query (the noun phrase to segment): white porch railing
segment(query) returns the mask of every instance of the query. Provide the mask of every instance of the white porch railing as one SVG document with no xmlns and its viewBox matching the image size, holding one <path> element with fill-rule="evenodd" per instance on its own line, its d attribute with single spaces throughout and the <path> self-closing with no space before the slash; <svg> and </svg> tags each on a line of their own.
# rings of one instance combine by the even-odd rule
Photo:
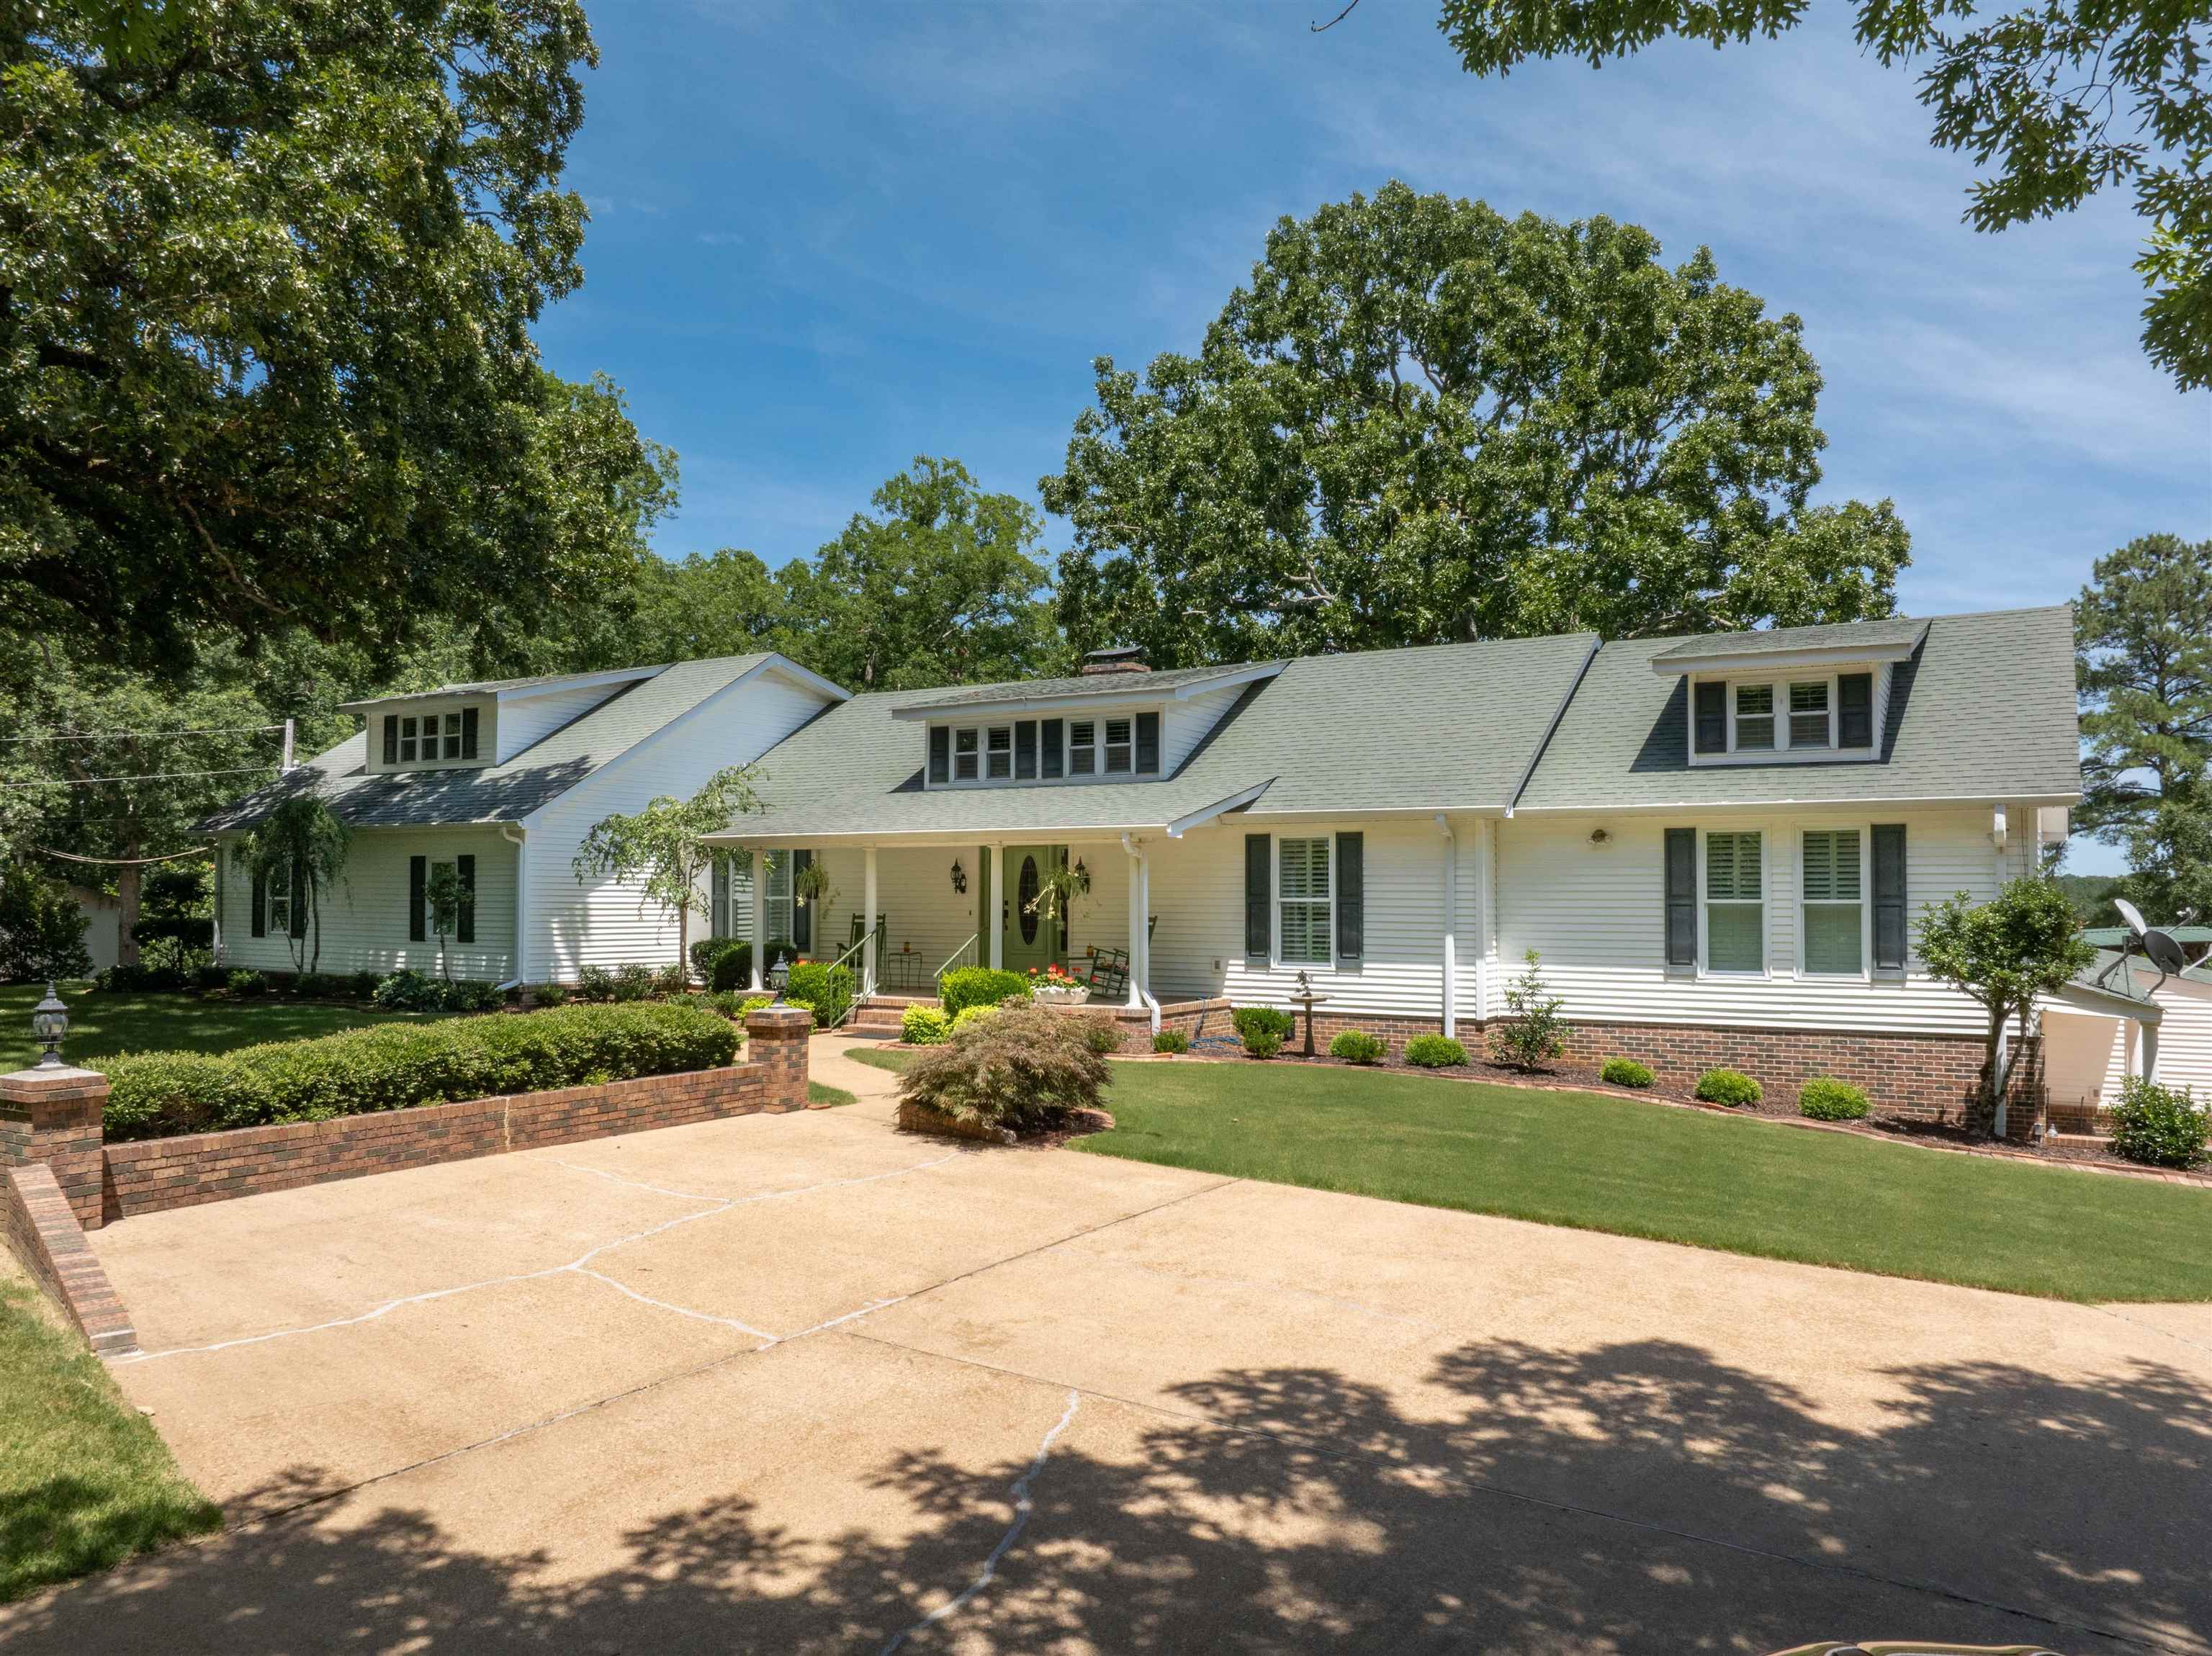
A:
<svg viewBox="0 0 2212 1656">
<path fill-rule="evenodd" d="M 932 974 L 932 987 L 939 986 L 945 974 L 962 967 L 980 964 L 980 931 L 969 936 Z"/>
<path fill-rule="evenodd" d="M 856 991 L 831 1028 L 840 1027 L 855 1015 L 861 1001 L 874 992 L 873 957 L 865 952 L 872 949 L 878 941 L 880 928 L 869 931 L 854 943 L 830 964 L 832 972 L 839 966 L 847 966 L 859 955 L 862 962 L 855 971 Z"/>
</svg>

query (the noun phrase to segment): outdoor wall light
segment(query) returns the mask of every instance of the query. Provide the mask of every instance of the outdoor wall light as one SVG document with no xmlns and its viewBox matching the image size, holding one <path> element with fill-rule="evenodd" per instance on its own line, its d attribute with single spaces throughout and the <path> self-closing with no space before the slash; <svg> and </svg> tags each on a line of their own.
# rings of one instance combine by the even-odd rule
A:
<svg viewBox="0 0 2212 1656">
<path fill-rule="evenodd" d="M 961 863 L 956 858 L 951 866 L 951 878 L 952 888 L 957 895 L 965 895 L 968 889 L 967 877 Z"/>
<path fill-rule="evenodd" d="M 36 1067 L 42 1069 L 64 1067 L 59 1049 L 69 1024 L 66 1008 L 58 998 L 53 983 L 50 980 L 44 1000 L 34 1008 L 32 1017 L 32 1025 L 35 1039 L 43 1046 L 44 1051 Z"/>
<path fill-rule="evenodd" d="M 1090 894 L 1091 888 L 1091 876 L 1079 856 L 1074 865 L 1073 870 L 1079 881 L 1081 892 L 1085 895 Z"/>
<path fill-rule="evenodd" d="M 1589 837 L 1589 843 L 1593 846 L 1601 847 L 1611 844 L 1612 837 L 1607 828 L 1601 827 L 1593 829 Z"/>
</svg>

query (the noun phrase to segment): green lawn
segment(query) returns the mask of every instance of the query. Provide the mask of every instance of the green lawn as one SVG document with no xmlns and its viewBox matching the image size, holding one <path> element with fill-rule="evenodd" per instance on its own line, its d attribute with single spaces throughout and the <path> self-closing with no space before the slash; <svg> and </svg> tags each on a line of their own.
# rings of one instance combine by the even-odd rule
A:
<svg viewBox="0 0 2212 1656">
<path fill-rule="evenodd" d="M 60 994 L 69 1009 L 70 1029 L 62 1050 L 71 1063 L 124 1052 L 185 1050 L 220 1052 L 241 1046 L 322 1035 L 370 1023 L 422 1016 L 275 997 L 237 1001 L 204 998 L 189 993 L 107 994 L 82 983 L 61 986 Z M 45 993 L 44 985 L 0 986 L 0 1071 L 17 1069 L 35 1060 L 39 1049 L 30 1033 L 30 1014 Z"/>
<path fill-rule="evenodd" d="M 7 1429 L 0 1432 L 0 1603 L 19 1598 L 44 1585 L 108 1567 L 141 1550 L 218 1527 L 221 1513 L 183 1478 L 152 1423 L 125 1402 L 100 1362 L 34 1308 L 32 1290 L 15 1279 L 0 1276 L 0 1390 Z"/>
<path fill-rule="evenodd" d="M 2080 1301 L 2212 1300 L 2212 1191 L 1938 1153 L 1923 1148 L 1598 1097 L 1338 1068 L 1144 1062 L 1113 1065 L 1114 1131 L 1075 1141 L 1072 1149 L 1198 1170 L 1684 1243 L 1728 1251 Z M 910 1054 L 861 1051 L 854 1058 L 896 1071 Z"/>
<path fill-rule="evenodd" d="M 833 1107 L 849 1105 L 856 1101 L 856 1095 L 850 1091 L 818 1082 L 809 1080 L 809 1103 Z"/>
</svg>

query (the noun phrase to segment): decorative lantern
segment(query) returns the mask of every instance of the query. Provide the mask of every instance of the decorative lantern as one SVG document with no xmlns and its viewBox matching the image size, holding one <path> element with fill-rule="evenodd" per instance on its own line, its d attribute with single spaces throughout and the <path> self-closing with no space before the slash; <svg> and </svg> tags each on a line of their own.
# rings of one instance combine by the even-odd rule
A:
<svg viewBox="0 0 2212 1656">
<path fill-rule="evenodd" d="M 965 895 L 968 889 L 967 876 L 959 860 L 956 858 L 951 867 L 951 883 L 956 895 Z"/>
<path fill-rule="evenodd" d="M 33 1010 L 32 1023 L 34 1036 L 45 1049 L 36 1065 L 40 1068 L 64 1067 L 59 1048 L 70 1024 L 66 1009 L 58 998 L 53 983 L 50 980 L 44 1000 Z"/>
<path fill-rule="evenodd" d="M 767 986 L 773 991 L 777 1003 L 781 1004 L 788 983 L 791 968 L 787 957 L 779 950 L 765 977 Z"/>
<path fill-rule="evenodd" d="M 1081 892 L 1086 895 L 1091 891 L 1091 876 L 1079 855 L 1073 869 L 1079 880 Z"/>
</svg>

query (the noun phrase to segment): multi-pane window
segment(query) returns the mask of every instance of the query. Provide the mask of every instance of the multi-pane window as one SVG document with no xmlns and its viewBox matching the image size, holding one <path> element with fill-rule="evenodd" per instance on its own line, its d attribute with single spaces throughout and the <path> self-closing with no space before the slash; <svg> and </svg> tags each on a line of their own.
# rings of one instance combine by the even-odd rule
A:
<svg viewBox="0 0 2212 1656">
<path fill-rule="evenodd" d="M 292 930 L 292 883 L 288 868 L 279 867 L 270 873 L 265 880 L 266 931 L 270 936 L 290 936 Z"/>
<path fill-rule="evenodd" d="M 777 850 L 760 853 L 767 866 L 763 892 L 763 922 L 768 935 L 763 943 L 788 940 L 793 937 L 794 923 L 793 901 L 793 855 L 790 850 Z M 763 969 L 773 962 L 763 961 Z"/>
<path fill-rule="evenodd" d="M 1775 747 L 1774 687 L 1769 684 L 1741 684 L 1735 687 L 1735 747 L 1738 751 L 1771 749 Z"/>
<path fill-rule="evenodd" d="M 400 728 L 398 758 L 401 763 L 410 764 L 416 761 L 418 750 L 418 719 L 413 716 L 403 716 L 400 720 Z"/>
<path fill-rule="evenodd" d="M 1109 773 L 1125 773 L 1132 771 L 1132 721 L 1127 719 L 1105 720 L 1105 772 Z"/>
<path fill-rule="evenodd" d="M 1829 682 L 1824 680 L 1807 682 L 1794 682 L 1790 685 L 1790 744 L 1792 749 L 1832 747 L 1830 730 L 1831 697 Z"/>
<path fill-rule="evenodd" d="M 1755 973 L 1764 969 L 1764 943 L 1761 835 L 1756 832 L 1708 833 L 1705 837 L 1705 889 L 1706 970 L 1724 973 Z"/>
<path fill-rule="evenodd" d="M 1012 727 L 991 727 L 988 731 L 987 753 L 987 776 L 995 779 L 1010 779 L 1012 774 Z"/>
<path fill-rule="evenodd" d="M 1802 836 L 1803 945 L 1805 970 L 1810 974 L 1857 975 L 1863 971 L 1863 895 L 1861 835 L 1858 829 L 1808 831 Z"/>
<path fill-rule="evenodd" d="M 1096 724 L 1090 720 L 1075 720 L 1069 723 L 1069 753 L 1068 773 L 1072 775 L 1089 775 L 1096 773 Z"/>
<path fill-rule="evenodd" d="M 446 713 L 443 717 L 442 756 L 447 761 L 457 760 L 462 756 L 462 715 L 457 711 Z"/>
<path fill-rule="evenodd" d="M 1286 963 L 1328 965 L 1331 960 L 1332 892 L 1331 840 L 1325 836 L 1308 839 L 1282 839 L 1278 841 L 1280 959 Z"/>
<path fill-rule="evenodd" d="M 969 728 L 955 731 L 955 780 L 974 780 L 978 776 L 978 755 L 979 733 L 975 729 Z"/>
</svg>

